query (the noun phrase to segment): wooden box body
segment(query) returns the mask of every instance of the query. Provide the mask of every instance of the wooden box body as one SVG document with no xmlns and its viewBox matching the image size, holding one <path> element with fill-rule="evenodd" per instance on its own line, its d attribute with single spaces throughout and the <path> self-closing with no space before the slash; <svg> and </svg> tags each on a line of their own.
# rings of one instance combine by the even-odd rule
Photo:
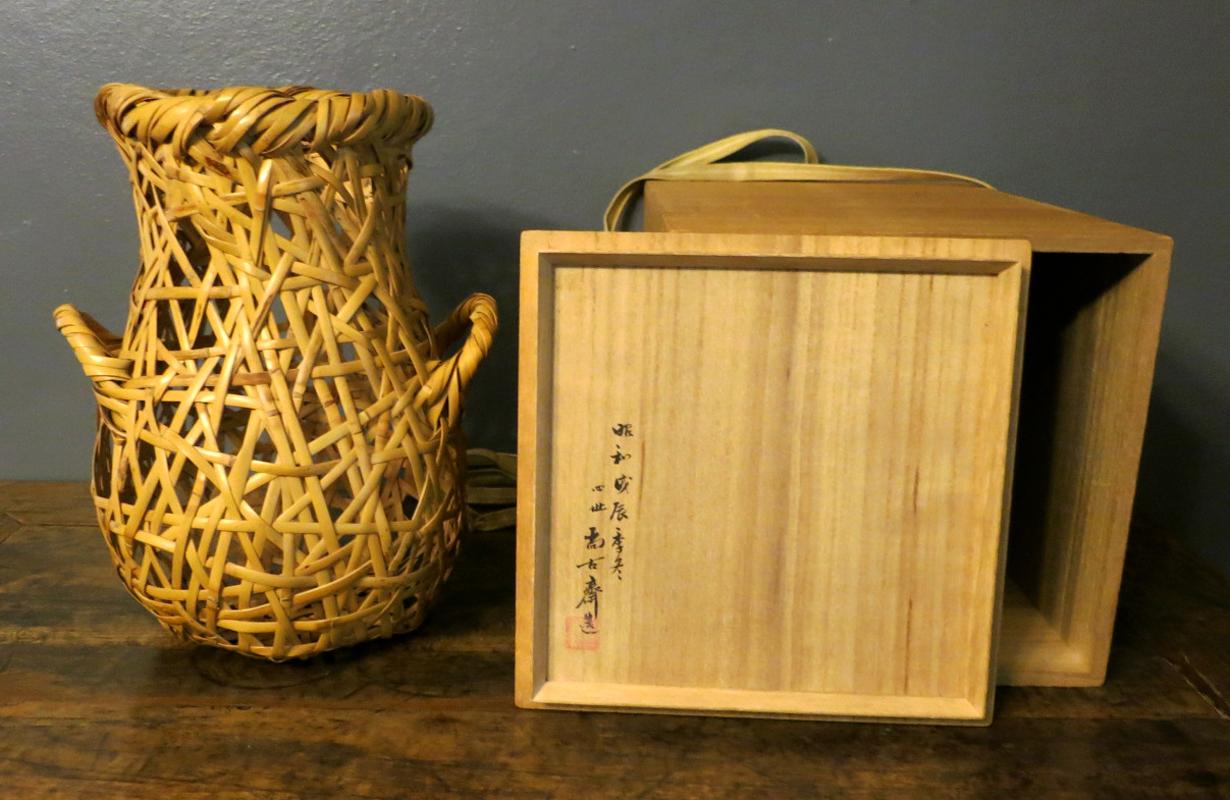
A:
<svg viewBox="0 0 1230 800">
<path fill-rule="evenodd" d="M 885 237 L 745 236 L 527 231 L 522 246 L 518 491 L 517 703 L 525 707 L 986 722 L 991 710 L 1004 548 L 1029 251 L 1023 240 Z"/>
<path fill-rule="evenodd" d="M 732 233 L 1009 237 L 1028 239 L 1033 250 L 1019 424 L 998 681 L 1010 685 L 1099 685 L 1105 677 L 1172 250 L 1169 237 L 989 189 L 945 184 L 793 183 L 655 182 L 646 185 L 645 230 Z"/>
</svg>

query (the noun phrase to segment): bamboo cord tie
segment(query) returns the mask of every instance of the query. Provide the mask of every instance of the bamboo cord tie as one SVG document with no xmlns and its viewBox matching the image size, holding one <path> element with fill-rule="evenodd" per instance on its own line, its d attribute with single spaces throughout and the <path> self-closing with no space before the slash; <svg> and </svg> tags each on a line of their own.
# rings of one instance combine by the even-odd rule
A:
<svg viewBox="0 0 1230 800">
<path fill-rule="evenodd" d="M 794 132 L 781 129 L 758 129 L 725 137 L 674 157 L 624 184 L 613 197 L 604 214 L 604 230 L 611 231 L 620 229 L 629 206 L 642 191 L 645 183 L 652 180 L 708 181 L 758 181 L 939 182 L 960 183 L 987 188 L 991 186 L 978 179 L 953 173 L 907 168 L 856 166 L 821 163 L 817 151 L 809 140 Z M 755 144 L 777 138 L 784 138 L 798 146 L 802 154 L 803 162 L 761 161 L 752 162 L 722 161 Z"/>
<path fill-rule="evenodd" d="M 405 256 L 404 197 L 413 144 L 431 128 L 432 110 L 423 99 L 386 90 L 349 94 L 302 87 L 231 87 L 214 91 L 166 90 L 112 83 L 100 91 L 94 107 L 129 170 L 140 234 L 140 262 L 123 335 L 113 335 L 70 305 L 55 309 L 55 320 L 92 384 L 100 411 L 92 486 L 100 525 L 119 576 L 131 593 L 171 631 L 185 638 L 272 660 L 297 658 L 418 627 L 449 574 L 465 519 L 465 446 L 458 426 L 465 392 L 499 325 L 493 299 L 475 293 L 435 328 L 411 282 Z M 503 463 L 477 452 L 488 505 L 507 500 Z M 476 521 L 501 518 L 497 509 L 471 512 Z"/>
</svg>

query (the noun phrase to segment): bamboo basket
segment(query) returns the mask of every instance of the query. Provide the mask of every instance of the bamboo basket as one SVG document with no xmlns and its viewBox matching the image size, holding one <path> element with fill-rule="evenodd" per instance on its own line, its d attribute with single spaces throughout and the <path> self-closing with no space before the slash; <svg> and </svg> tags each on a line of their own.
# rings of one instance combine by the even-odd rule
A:
<svg viewBox="0 0 1230 800">
<path fill-rule="evenodd" d="M 299 87 L 161 91 L 113 83 L 100 90 L 95 109 L 129 169 L 139 226 L 141 258 L 122 337 L 70 306 L 56 308 L 55 320 L 92 383 L 99 410 L 92 487 L 100 525 L 119 576 L 128 590 L 172 632 L 183 638 L 273 660 L 290 659 L 412 630 L 422 622 L 451 569 L 464 519 L 465 450 L 458 424 L 465 388 L 489 348 L 498 321 L 492 298 L 475 293 L 434 329 L 409 278 L 404 241 L 404 195 L 413 143 L 429 130 L 433 113 L 425 100 L 385 90 L 350 94 Z"/>
</svg>

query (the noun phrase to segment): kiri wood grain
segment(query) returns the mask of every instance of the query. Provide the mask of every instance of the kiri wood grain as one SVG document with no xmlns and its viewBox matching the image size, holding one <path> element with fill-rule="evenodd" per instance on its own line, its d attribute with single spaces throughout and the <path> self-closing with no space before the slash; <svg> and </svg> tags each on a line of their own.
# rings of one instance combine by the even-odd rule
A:
<svg viewBox="0 0 1230 800">
<path fill-rule="evenodd" d="M 538 282 L 522 300 L 522 331 L 550 327 L 536 349 L 523 355 L 521 407 L 536 410 L 545 439 L 522 430 L 521 464 L 532 460 L 541 476 L 521 483 L 523 535 L 546 553 L 546 566 L 526 557 L 520 580 L 548 588 L 525 609 L 527 642 L 547 641 L 523 663 L 522 705 L 588 707 L 986 721 L 1001 552 L 1028 252 L 1024 242 L 990 240 L 622 234 L 526 233 L 523 266 Z"/>
<path fill-rule="evenodd" d="M 1096 685 L 1104 680 L 1169 273 L 1172 242 L 1167 236 L 991 189 L 938 183 L 748 182 L 649 181 L 645 189 L 645 229 L 652 231 L 789 234 L 1013 237 L 1027 239 L 1033 252 L 1020 411 L 1006 600 L 998 681 L 1016 685 Z"/>
</svg>

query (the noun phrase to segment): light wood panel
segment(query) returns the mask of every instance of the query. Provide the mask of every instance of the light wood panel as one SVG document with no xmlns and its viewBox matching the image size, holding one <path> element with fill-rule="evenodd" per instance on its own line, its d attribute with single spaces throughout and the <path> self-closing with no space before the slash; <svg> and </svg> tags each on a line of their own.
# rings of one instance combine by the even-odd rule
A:
<svg viewBox="0 0 1230 800">
<path fill-rule="evenodd" d="M 1006 676 L 1029 675 L 1031 685 L 1074 685 L 1072 676 L 1086 673 L 1089 669 L 1088 659 L 1079 649 L 1068 643 L 1037 606 L 1012 578 L 1008 577 L 1005 582 L 997 664 L 999 682 L 1004 685 Z M 1101 681 L 1090 679 L 1086 685 L 1097 685 Z"/>
<path fill-rule="evenodd" d="M 1028 239 L 1035 251 L 1104 253 L 1109 252 L 1151 253 L 1170 247 L 1169 237 L 1023 197 L 978 187 L 937 183 L 713 182 L 651 181 L 645 187 L 645 229 L 649 231 L 678 231 L 728 233 L 789 233 L 794 234 L 987 237 Z"/>
<path fill-rule="evenodd" d="M 1022 237 L 1031 241 L 1033 261 L 1021 402 L 1022 447 L 1018 450 L 1008 570 L 1021 589 L 1007 595 L 999 682 L 1020 685 L 1097 685 L 1104 681 L 1173 245 L 1169 237 L 994 190 L 939 184 L 903 184 L 650 182 L 645 191 L 645 227 L 649 230 L 778 234 L 828 234 Z"/>
<path fill-rule="evenodd" d="M 1001 682 L 1028 685 L 1097 685 L 1104 681 L 1133 500 L 1169 265 L 1169 251 L 1150 255 L 1038 253 L 1030 295 L 1031 323 L 1026 335 L 1026 359 L 1022 393 L 1022 436 L 1012 521 L 1009 571 L 1031 606 L 1063 640 L 1064 651 L 1017 648 L 1022 658 L 1001 664 Z"/>
<path fill-rule="evenodd" d="M 530 232 L 523 237 L 517 699 L 524 706 L 986 721 L 996 613 L 1028 249 L 1022 241 L 842 237 L 782 237 Z"/>
</svg>

